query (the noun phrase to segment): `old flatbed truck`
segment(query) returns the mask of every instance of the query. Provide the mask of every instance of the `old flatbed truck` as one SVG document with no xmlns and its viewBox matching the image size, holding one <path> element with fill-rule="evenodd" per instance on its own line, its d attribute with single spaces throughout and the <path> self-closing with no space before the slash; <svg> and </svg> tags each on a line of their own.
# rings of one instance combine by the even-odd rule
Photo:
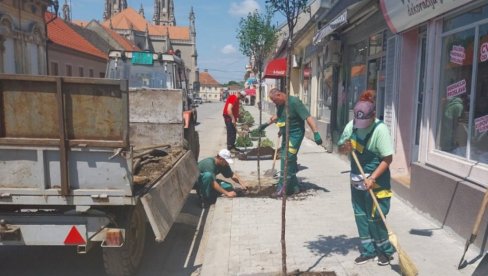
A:
<svg viewBox="0 0 488 276">
<path fill-rule="evenodd" d="M 195 157 L 186 140 L 188 122 L 182 117 L 184 102 L 183 89 L 178 89 L 174 86 L 163 89 L 129 89 L 128 80 L 120 80 L 0 74 L 0 245 L 34 246 L 38 245 L 61 246 L 73 246 L 80 255 L 86 253 L 94 246 L 101 244 L 105 269 L 108 275 L 134 275 L 143 257 L 147 221 L 158 242 L 163 241 L 181 210 L 198 175 L 198 170 Z"/>
</svg>

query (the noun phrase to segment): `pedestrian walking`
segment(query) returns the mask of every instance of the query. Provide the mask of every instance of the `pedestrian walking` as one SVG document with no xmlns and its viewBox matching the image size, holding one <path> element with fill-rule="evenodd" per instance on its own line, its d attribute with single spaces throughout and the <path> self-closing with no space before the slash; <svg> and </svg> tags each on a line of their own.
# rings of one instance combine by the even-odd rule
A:
<svg viewBox="0 0 488 276">
<path fill-rule="evenodd" d="M 277 111 L 276 115 L 273 115 L 269 121 L 258 128 L 263 131 L 270 123 L 276 123 L 279 128 L 279 135 L 283 136 L 281 146 L 281 170 L 276 192 L 271 197 L 278 197 L 283 195 L 283 180 L 286 154 L 288 155 L 287 178 L 287 187 L 286 191 L 287 195 L 295 194 L 300 192 L 298 181 L 296 176 L 297 170 L 297 155 L 305 133 L 305 120 L 314 134 L 314 140 L 318 146 L 323 143 L 317 128 L 315 121 L 301 100 L 293 96 L 288 96 L 282 91 L 274 87 L 269 93 L 270 98 L 276 106 Z M 285 104 L 287 100 L 289 104 L 289 149 L 287 153 L 286 149 L 286 119 Z"/>
<path fill-rule="evenodd" d="M 235 146 L 237 132 L 236 125 L 237 121 L 239 117 L 239 112 L 240 100 L 244 99 L 246 95 L 246 91 L 241 91 L 236 95 L 230 95 L 226 100 L 223 111 L 224 122 L 225 122 L 227 133 L 227 149 L 230 151 L 239 152 Z"/>
<path fill-rule="evenodd" d="M 233 162 L 230 151 L 226 149 L 222 149 L 215 157 L 209 157 L 198 162 L 198 167 L 200 171 L 200 174 L 196 184 L 197 191 L 204 204 L 211 204 L 215 203 L 218 196 L 223 195 L 231 198 L 236 196 L 235 190 L 232 184 L 216 178 L 217 175 L 221 174 L 226 178 L 230 178 L 235 182 L 241 185 L 245 190 L 247 187 L 239 177 L 238 175 L 233 172 L 230 166 Z"/>
<path fill-rule="evenodd" d="M 393 147 L 388 127 L 380 120 L 376 118 L 374 92 L 366 91 L 360 97 L 354 108 L 354 119 L 347 124 L 338 142 L 340 154 L 350 154 L 354 149 L 367 178 L 363 178 L 357 165 L 351 157 L 351 199 L 357 227 L 361 243 L 360 256 L 355 259 L 355 264 L 363 264 L 376 257 L 378 265 L 388 265 L 395 250 L 389 240 L 388 232 L 376 208 L 368 190 L 372 189 L 384 214 L 387 215 L 390 208 L 391 189 L 389 167 L 392 161 Z"/>
</svg>

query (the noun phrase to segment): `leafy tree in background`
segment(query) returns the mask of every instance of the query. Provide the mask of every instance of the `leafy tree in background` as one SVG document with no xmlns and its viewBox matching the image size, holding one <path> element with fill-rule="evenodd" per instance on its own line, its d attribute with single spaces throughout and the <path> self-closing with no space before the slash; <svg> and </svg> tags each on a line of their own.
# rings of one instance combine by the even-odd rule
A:
<svg viewBox="0 0 488 276">
<path fill-rule="evenodd" d="M 277 36 L 277 30 L 271 23 L 271 21 L 273 14 L 267 6 L 264 14 L 260 13 L 256 10 L 244 18 L 242 18 L 240 22 L 237 36 L 242 54 L 252 59 L 254 58 L 254 68 L 252 68 L 253 72 L 258 76 L 259 103 L 262 107 L 262 87 L 260 83 L 265 60 L 272 52 L 276 46 Z M 261 189 L 260 168 L 260 159 L 261 137 L 259 137 L 258 144 L 258 160 L 257 164 L 258 182 L 258 189 Z M 262 125 L 262 108 L 259 108 L 259 124 Z"/>
<path fill-rule="evenodd" d="M 288 35 L 286 43 L 287 57 L 286 86 L 285 91 L 288 98 L 290 94 L 290 74 L 292 66 L 292 50 L 294 47 L 294 29 L 298 21 L 300 13 L 304 11 L 307 6 L 307 0 L 266 0 L 266 4 L 270 6 L 273 13 L 278 12 L 285 16 L 287 23 L 288 31 Z M 281 234 L 282 256 L 282 274 L 287 276 L 286 253 L 286 241 L 285 236 L 286 230 L 286 192 L 284 192 L 282 199 L 282 223 L 281 227 L 282 229 Z M 287 115 L 286 120 L 286 139 L 285 144 L 287 153 L 289 149 L 289 105 L 287 100 L 285 106 L 285 111 Z M 283 174 L 283 191 L 286 191 L 288 163 L 288 155 L 285 153 L 285 166 Z"/>
</svg>

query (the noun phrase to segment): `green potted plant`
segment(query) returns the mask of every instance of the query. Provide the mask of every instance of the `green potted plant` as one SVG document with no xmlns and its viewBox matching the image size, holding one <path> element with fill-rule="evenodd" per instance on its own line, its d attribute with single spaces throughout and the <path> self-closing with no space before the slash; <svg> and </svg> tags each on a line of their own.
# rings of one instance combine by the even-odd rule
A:
<svg viewBox="0 0 488 276">
<path fill-rule="evenodd" d="M 253 146 L 252 140 L 247 136 L 238 136 L 235 144 L 237 148 L 245 148 Z"/>
</svg>

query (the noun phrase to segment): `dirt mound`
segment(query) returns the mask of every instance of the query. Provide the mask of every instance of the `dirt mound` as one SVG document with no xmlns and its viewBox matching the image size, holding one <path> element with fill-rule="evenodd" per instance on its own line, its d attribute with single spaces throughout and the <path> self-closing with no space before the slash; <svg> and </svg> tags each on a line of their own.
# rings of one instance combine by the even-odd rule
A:
<svg viewBox="0 0 488 276">
<path fill-rule="evenodd" d="M 273 159 L 275 150 L 271 147 L 267 146 L 268 147 L 263 147 L 259 148 L 259 155 L 261 160 L 266 160 Z M 239 154 L 238 157 L 239 160 L 257 160 L 258 154 L 258 148 L 252 148 L 252 149 L 246 152 Z M 277 155 L 277 159 L 281 158 L 280 157 L 279 151 L 278 149 Z"/>
</svg>

